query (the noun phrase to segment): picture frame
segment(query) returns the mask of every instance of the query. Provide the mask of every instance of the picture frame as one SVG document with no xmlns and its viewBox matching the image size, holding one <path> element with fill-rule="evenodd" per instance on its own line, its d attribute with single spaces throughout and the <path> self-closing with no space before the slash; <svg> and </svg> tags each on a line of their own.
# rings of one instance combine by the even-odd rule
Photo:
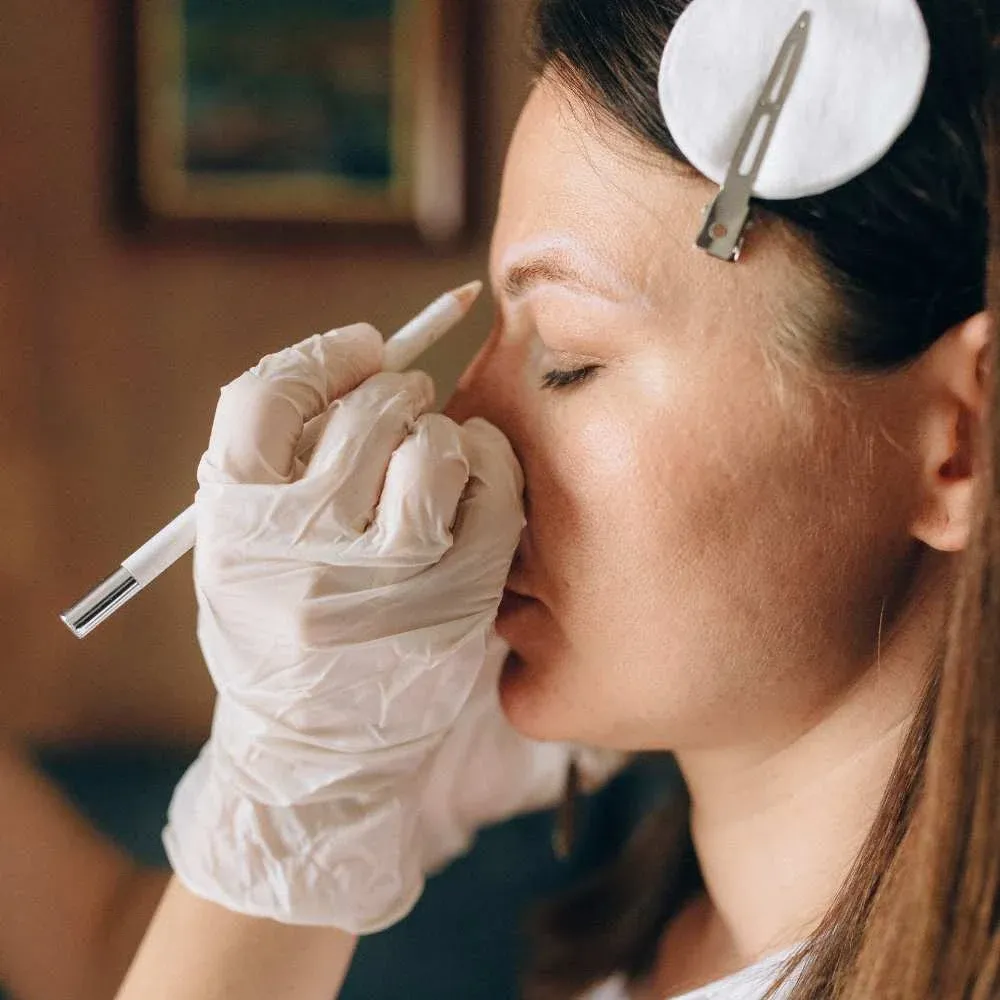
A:
<svg viewBox="0 0 1000 1000">
<path fill-rule="evenodd" d="M 467 0 L 128 0 L 133 53 L 130 188 L 127 198 L 134 218 L 146 224 L 282 229 L 409 230 L 430 243 L 448 243 L 462 234 L 467 221 Z"/>
</svg>

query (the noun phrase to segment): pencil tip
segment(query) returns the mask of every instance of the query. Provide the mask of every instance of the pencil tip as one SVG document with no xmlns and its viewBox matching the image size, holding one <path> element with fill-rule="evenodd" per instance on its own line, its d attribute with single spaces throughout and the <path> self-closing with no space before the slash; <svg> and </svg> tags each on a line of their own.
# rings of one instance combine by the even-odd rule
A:
<svg viewBox="0 0 1000 1000">
<path fill-rule="evenodd" d="M 483 288 L 483 282 L 480 280 L 475 280 L 464 285 L 450 292 L 459 302 L 463 309 L 463 312 L 468 312 L 479 296 Z"/>
</svg>

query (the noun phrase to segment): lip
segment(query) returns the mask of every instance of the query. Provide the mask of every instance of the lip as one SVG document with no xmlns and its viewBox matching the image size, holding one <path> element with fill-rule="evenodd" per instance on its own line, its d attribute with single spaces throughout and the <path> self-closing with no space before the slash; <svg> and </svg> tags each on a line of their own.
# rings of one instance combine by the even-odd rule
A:
<svg viewBox="0 0 1000 1000">
<path fill-rule="evenodd" d="M 525 584 L 522 573 L 516 564 L 512 569 L 505 584 L 504 592 L 520 597 L 532 600 L 539 600 L 530 587 Z"/>
<path fill-rule="evenodd" d="M 508 586 L 503 593 L 494 623 L 497 634 L 512 648 L 518 648 L 523 641 L 529 641 L 529 637 L 537 632 L 540 624 L 543 620 L 539 617 L 544 614 L 544 605 L 538 600 Z"/>
<path fill-rule="evenodd" d="M 498 612 L 498 617 L 505 616 L 531 604 L 538 603 L 536 599 L 528 595 L 510 587 L 505 587 Z"/>
</svg>

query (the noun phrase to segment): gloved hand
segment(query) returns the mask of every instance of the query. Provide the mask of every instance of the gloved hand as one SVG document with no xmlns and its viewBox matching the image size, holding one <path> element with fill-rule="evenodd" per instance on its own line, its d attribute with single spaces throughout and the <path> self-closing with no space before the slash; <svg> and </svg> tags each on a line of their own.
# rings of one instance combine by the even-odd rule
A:
<svg viewBox="0 0 1000 1000">
<path fill-rule="evenodd" d="M 222 391 L 208 450 L 199 467 L 195 572 L 201 648 L 219 693 L 210 741 L 175 792 L 164 840 L 175 873 L 191 891 L 233 910 L 291 923 L 332 925 L 358 933 L 374 931 L 402 917 L 419 897 L 423 880 L 418 824 L 420 797 L 431 760 L 465 704 L 484 663 L 487 641 L 523 524 L 521 472 L 508 444 L 499 432 L 479 419 L 461 425 L 426 411 L 434 397 L 425 374 L 380 375 L 382 341 L 372 327 L 358 326 L 311 339 L 266 359 Z M 329 414 L 307 466 L 294 455 L 306 421 Z"/>
</svg>

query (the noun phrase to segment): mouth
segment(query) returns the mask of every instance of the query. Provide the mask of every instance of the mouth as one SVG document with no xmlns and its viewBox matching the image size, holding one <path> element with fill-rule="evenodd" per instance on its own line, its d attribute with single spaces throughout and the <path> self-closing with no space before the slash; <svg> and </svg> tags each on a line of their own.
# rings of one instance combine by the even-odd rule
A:
<svg viewBox="0 0 1000 1000">
<path fill-rule="evenodd" d="M 514 633 L 523 631 L 523 627 L 537 616 L 538 611 L 545 605 L 533 592 L 533 588 L 528 585 L 528 576 L 524 562 L 523 540 L 515 554 L 505 586 L 497 615 L 497 629 L 502 638 L 511 643 Z"/>
<path fill-rule="evenodd" d="M 521 583 L 516 577 L 511 577 L 505 587 L 494 624 L 496 632 L 508 645 L 513 650 L 522 648 L 524 644 L 531 645 L 540 629 L 544 629 L 548 616 L 546 605 L 539 599 L 526 592 Z"/>
<path fill-rule="evenodd" d="M 498 612 L 498 618 L 506 617 L 525 607 L 537 603 L 536 599 L 528 595 L 509 587 L 504 589 L 502 598 Z"/>
<path fill-rule="evenodd" d="M 505 584 L 504 593 L 529 600 L 538 600 L 531 587 L 526 584 L 526 576 L 522 562 L 520 552 L 515 557 Z"/>
</svg>

